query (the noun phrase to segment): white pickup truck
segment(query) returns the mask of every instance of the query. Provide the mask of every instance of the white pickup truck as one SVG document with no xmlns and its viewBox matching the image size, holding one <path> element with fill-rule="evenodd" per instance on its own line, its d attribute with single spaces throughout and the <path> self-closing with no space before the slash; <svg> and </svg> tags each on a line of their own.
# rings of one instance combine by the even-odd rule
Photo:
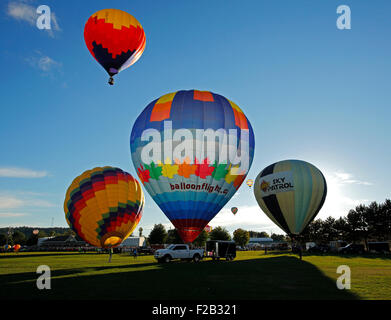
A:
<svg viewBox="0 0 391 320">
<path fill-rule="evenodd" d="M 188 260 L 192 260 L 195 262 L 199 262 L 203 258 L 204 254 L 204 249 L 190 249 L 188 244 L 172 244 L 164 249 L 160 249 L 156 250 L 154 256 L 156 260 L 160 263 L 167 263 L 174 259 Z"/>
</svg>

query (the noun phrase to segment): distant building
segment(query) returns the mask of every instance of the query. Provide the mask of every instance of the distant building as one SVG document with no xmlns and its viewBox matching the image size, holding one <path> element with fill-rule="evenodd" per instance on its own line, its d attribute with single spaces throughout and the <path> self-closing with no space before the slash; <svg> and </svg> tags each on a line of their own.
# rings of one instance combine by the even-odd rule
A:
<svg viewBox="0 0 391 320">
<path fill-rule="evenodd" d="M 47 241 L 46 240 L 54 238 L 55 237 L 41 237 L 43 238 L 38 238 L 37 242 L 37 246 L 41 246 L 43 242 Z"/>
<path fill-rule="evenodd" d="M 248 241 L 247 247 L 251 249 L 262 248 L 262 249 L 266 247 L 269 248 L 282 248 L 287 246 L 287 242 L 283 241 L 273 241 L 273 239 L 271 238 L 265 237 L 263 238 L 250 238 L 249 243 Z"/>
<path fill-rule="evenodd" d="M 249 243 L 250 244 L 261 244 L 273 242 L 273 239 L 266 237 L 262 238 L 250 238 Z"/>
<path fill-rule="evenodd" d="M 120 247 L 145 247 L 146 245 L 146 239 L 144 236 L 138 237 L 133 237 L 131 236 L 124 240 L 119 246 Z"/>
<path fill-rule="evenodd" d="M 70 235 L 67 235 L 63 236 L 49 237 L 43 238 L 39 238 L 37 244 L 40 247 L 74 247 L 89 246 L 86 242 L 79 237 L 77 236 Z"/>
</svg>

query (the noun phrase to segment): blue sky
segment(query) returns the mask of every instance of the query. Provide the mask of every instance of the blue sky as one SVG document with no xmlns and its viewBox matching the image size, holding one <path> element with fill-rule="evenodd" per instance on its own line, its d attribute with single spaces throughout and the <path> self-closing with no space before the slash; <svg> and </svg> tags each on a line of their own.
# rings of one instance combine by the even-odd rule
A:
<svg viewBox="0 0 391 320">
<path fill-rule="evenodd" d="M 117 76 L 115 86 L 108 86 L 106 73 L 91 56 L 84 43 L 83 30 L 85 22 L 92 13 L 107 7 L 107 1 L 16 1 L 2 1 L 0 8 L 0 28 L 3 32 L 0 47 L 0 62 L 2 70 L 0 120 L 0 226 L 50 226 L 53 218 L 54 226 L 67 226 L 63 211 L 65 191 L 75 176 L 95 166 L 110 165 L 119 167 L 136 176 L 130 156 L 129 137 L 134 120 L 148 103 L 166 93 L 184 89 L 209 90 L 222 95 L 238 104 L 250 120 L 255 132 L 255 158 L 248 177 L 254 178 L 267 165 L 283 159 L 301 159 L 312 163 L 325 174 L 329 189 L 325 204 L 318 217 L 339 217 L 358 204 L 384 200 L 391 197 L 391 174 L 389 168 L 391 160 L 389 121 L 390 117 L 391 85 L 389 79 L 391 68 L 390 22 L 391 4 L 387 1 L 304 1 L 233 1 L 229 0 L 199 1 L 116 1 L 109 4 L 134 15 L 143 26 L 147 39 L 146 49 L 137 63 Z M 243 185 L 222 211 L 211 221 L 212 226 L 223 225 L 231 232 L 237 228 L 282 233 L 261 211 L 247 186 Z M 140 225 L 148 233 L 154 223 L 171 224 L 147 193 L 146 206 Z M 50 32 L 36 28 L 34 10 L 41 4 L 47 4 L 52 10 L 52 28 Z M 342 4 L 349 5 L 352 19 L 350 31 L 336 28 L 337 7 Z M 233 206 L 239 207 L 239 213 L 234 217 L 229 210 Z"/>
</svg>

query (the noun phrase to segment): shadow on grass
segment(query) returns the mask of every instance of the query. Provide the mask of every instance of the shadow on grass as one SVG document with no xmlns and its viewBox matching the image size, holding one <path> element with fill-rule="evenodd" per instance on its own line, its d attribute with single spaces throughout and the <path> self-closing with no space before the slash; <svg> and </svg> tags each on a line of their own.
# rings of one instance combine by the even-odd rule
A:
<svg viewBox="0 0 391 320">
<path fill-rule="evenodd" d="M 361 258 L 376 259 L 391 260 L 391 254 L 373 253 L 365 253 L 360 255 L 358 254 L 342 254 L 334 252 L 322 253 L 313 253 L 303 252 L 303 257 L 309 257 L 313 256 L 320 257 L 325 257 L 329 256 L 343 258 Z M 261 251 L 260 255 L 269 256 L 275 256 L 282 255 L 282 254 L 287 256 L 298 257 L 298 254 L 294 253 L 290 251 L 268 251 L 266 255 L 262 252 Z"/>
<path fill-rule="evenodd" d="M 12 254 L 7 253 L 6 255 L 4 254 L 0 254 L 0 260 L 2 259 L 6 259 L 25 258 L 43 257 L 58 256 L 65 256 L 63 255 L 69 256 L 78 255 L 78 256 L 82 255 L 82 253 L 76 252 L 66 252 L 68 253 L 60 252 L 53 252 L 51 253 L 38 253 L 34 254 L 30 253 L 10 253 Z M 93 253 L 87 253 L 90 254 L 95 254 Z"/>
<path fill-rule="evenodd" d="M 355 258 L 374 259 L 391 260 L 391 255 L 379 254 L 368 253 L 359 255 L 360 254 L 348 254 L 328 253 L 323 253 L 325 254 L 319 253 L 306 253 L 302 255 L 304 256 L 316 256 L 323 257 L 330 256 L 342 258 Z"/>
<path fill-rule="evenodd" d="M 275 299 L 279 300 L 292 299 L 326 299 L 330 300 L 351 299 L 358 299 L 355 295 L 345 290 L 338 290 L 335 281 L 327 277 L 313 265 L 291 256 L 282 256 L 244 260 L 235 260 L 231 262 L 222 261 L 216 262 L 208 260 L 197 263 L 172 263 L 168 264 L 146 263 L 139 263 L 123 266 L 106 265 L 98 267 L 84 268 L 71 268 L 64 270 L 52 271 L 51 290 L 37 290 L 36 281 L 39 275 L 32 273 L 0 275 L 0 299 L 128 299 L 151 300 L 204 300 L 209 299 L 252 300 Z"/>
</svg>

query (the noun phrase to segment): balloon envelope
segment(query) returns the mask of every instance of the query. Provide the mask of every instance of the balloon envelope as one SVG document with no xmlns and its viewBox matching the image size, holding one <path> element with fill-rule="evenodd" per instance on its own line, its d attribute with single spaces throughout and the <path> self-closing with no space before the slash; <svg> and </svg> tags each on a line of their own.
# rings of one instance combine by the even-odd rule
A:
<svg viewBox="0 0 391 320">
<path fill-rule="evenodd" d="M 106 71 L 111 76 L 112 76 L 129 67 L 137 61 L 141 56 L 144 50 L 146 42 L 145 34 L 141 25 L 133 16 L 126 12 L 116 9 L 103 9 L 93 14 L 86 22 L 84 30 L 84 37 L 86 45 L 91 54 Z"/>
<path fill-rule="evenodd" d="M 238 208 L 237 207 L 233 207 L 232 206 L 231 211 L 234 215 L 238 212 Z"/>
<path fill-rule="evenodd" d="M 299 235 L 318 213 L 323 205 L 327 192 L 326 180 L 320 170 L 313 165 L 307 162 L 299 160 L 285 160 L 270 165 L 260 172 L 255 181 L 254 186 L 254 191 L 255 197 L 259 205 L 266 215 L 277 225 L 289 235 Z"/>
<path fill-rule="evenodd" d="M 250 122 L 238 106 L 223 96 L 207 91 L 189 90 L 166 94 L 150 103 L 138 117 L 131 132 L 130 145 L 132 160 L 140 179 L 151 196 L 173 224 L 185 243 L 192 242 L 239 188 L 245 178 L 253 160 L 254 150 L 254 135 Z"/>
<path fill-rule="evenodd" d="M 144 202 L 144 195 L 139 182 L 132 177 L 129 173 L 125 172 L 118 168 L 106 166 L 107 167 L 99 167 L 86 171 L 75 179 L 67 190 L 64 205 L 65 214 L 67 222 L 70 227 L 77 235 L 90 244 L 97 247 L 112 247 L 118 245 L 131 234 L 141 219 Z"/>
</svg>

